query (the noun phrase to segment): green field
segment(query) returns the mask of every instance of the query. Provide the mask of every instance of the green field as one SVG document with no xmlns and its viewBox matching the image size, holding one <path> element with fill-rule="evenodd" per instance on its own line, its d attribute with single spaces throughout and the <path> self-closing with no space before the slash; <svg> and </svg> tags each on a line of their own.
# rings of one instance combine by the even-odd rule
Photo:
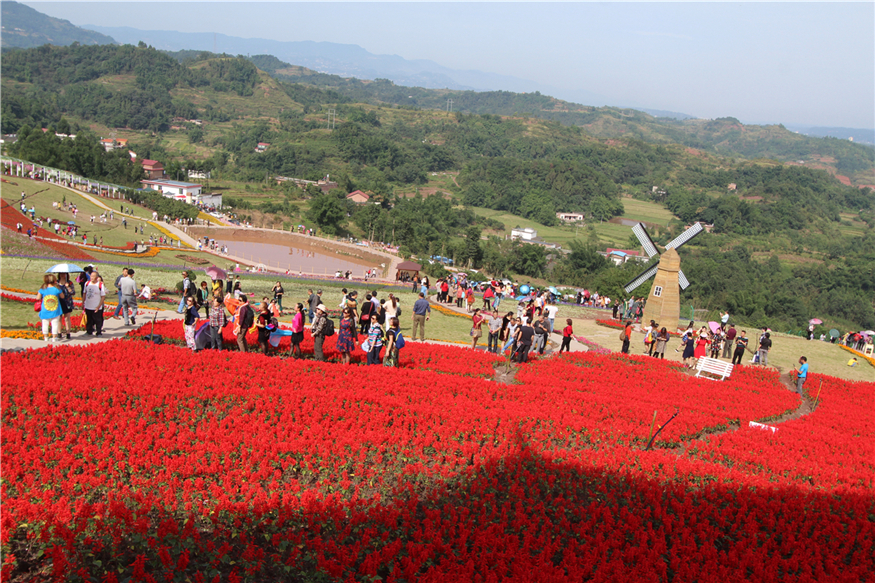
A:
<svg viewBox="0 0 875 583">
<path fill-rule="evenodd" d="M 675 218 L 670 211 L 660 204 L 654 202 L 637 200 L 629 197 L 625 197 L 621 199 L 624 207 L 624 213 L 622 218 L 638 221 L 657 224 L 663 226 L 667 226 L 671 220 Z"/>
<path fill-rule="evenodd" d="M 538 236 L 548 242 L 558 244 L 567 249 L 570 240 L 577 239 L 584 242 L 590 240 L 590 232 L 586 225 L 576 226 L 561 225 L 556 227 L 548 227 L 535 222 L 506 212 L 478 207 L 470 207 L 477 215 L 497 220 L 505 225 L 504 235 L 509 236 L 512 229 L 516 227 L 531 228 L 538 232 Z M 642 221 L 666 226 L 675 217 L 661 204 L 627 198 L 622 199 L 625 211 L 621 218 L 636 221 Z M 600 246 L 626 248 L 631 234 L 631 227 L 616 223 L 600 222 L 592 224 Z"/>
</svg>

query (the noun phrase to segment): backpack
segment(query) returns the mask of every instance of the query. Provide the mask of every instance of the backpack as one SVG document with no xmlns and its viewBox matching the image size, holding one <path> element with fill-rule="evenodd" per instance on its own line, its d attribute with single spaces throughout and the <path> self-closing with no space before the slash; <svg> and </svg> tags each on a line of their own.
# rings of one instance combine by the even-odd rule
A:
<svg viewBox="0 0 875 583">
<path fill-rule="evenodd" d="M 335 327 L 334 323 L 332 319 L 326 317 L 326 322 L 324 326 L 323 332 L 325 337 L 333 336 L 335 333 Z"/>
<path fill-rule="evenodd" d="M 395 343 L 395 347 L 399 349 L 404 348 L 404 347 L 406 343 L 404 338 L 402 335 L 400 330 L 399 329 L 396 333 Z"/>
<path fill-rule="evenodd" d="M 644 344 L 649 344 L 653 343 L 653 337 L 652 330 L 650 333 L 649 331 L 645 337 Z"/>
</svg>

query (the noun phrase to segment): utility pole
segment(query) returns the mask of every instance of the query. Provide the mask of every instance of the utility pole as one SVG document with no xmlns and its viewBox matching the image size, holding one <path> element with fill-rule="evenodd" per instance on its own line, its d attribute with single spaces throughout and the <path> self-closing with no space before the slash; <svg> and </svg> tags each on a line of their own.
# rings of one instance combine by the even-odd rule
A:
<svg viewBox="0 0 875 583">
<path fill-rule="evenodd" d="M 335 126 L 336 118 L 336 109 L 328 109 L 328 122 L 327 129 L 333 130 Z"/>
<path fill-rule="evenodd" d="M 452 111 L 453 101 L 452 99 L 448 99 L 447 102 L 447 113 L 451 113 Z"/>
</svg>

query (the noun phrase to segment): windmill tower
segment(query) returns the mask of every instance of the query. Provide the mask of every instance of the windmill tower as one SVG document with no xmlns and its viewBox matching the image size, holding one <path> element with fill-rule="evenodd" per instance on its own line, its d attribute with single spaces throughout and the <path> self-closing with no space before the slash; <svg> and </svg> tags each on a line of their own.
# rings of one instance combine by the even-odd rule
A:
<svg viewBox="0 0 875 583">
<path fill-rule="evenodd" d="M 654 281 L 644 309 L 643 321 L 648 323 L 651 319 L 671 331 L 677 330 L 680 311 L 680 290 L 688 288 L 690 284 L 686 277 L 680 269 L 680 258 L 676 250 L 704 230 L 698 222 L 666 245 L 666 251 L 661 255 L 641 222 L 632 229 L 649 258 L 659 257 L 658 263 L 650 266 L 623 288 L 629 294 L 653 277 Z"/>
</svg>

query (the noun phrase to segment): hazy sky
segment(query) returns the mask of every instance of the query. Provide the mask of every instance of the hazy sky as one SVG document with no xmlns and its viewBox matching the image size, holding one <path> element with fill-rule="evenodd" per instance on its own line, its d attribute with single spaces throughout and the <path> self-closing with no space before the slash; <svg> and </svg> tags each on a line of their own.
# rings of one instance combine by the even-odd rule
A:
<svg viewBox="0 0 875 583">
<path fill-rule="evenodd" d="M 525 78 L 568 91 L 566 98 L 580 90 L 605 95 L 608 105 L 632 105 L 680 112 L 707 118 L 734 116 L 748 123 L 779 123 L 875 128 L 875 2 L 838 3 L 790 2 L 691 3 L 488 2 L 482 3 L 372 2 L 115 2 L 24 2 L 42 12 L 80 25 L 127 26 L 140 29 L 222 33 L 233 36 L 290 41 L 309 40 L 356 44 L 375 54 L 395 54 L 408 59 L 429 59 L 453 69 L 474 69 Z"/>
</svg>

